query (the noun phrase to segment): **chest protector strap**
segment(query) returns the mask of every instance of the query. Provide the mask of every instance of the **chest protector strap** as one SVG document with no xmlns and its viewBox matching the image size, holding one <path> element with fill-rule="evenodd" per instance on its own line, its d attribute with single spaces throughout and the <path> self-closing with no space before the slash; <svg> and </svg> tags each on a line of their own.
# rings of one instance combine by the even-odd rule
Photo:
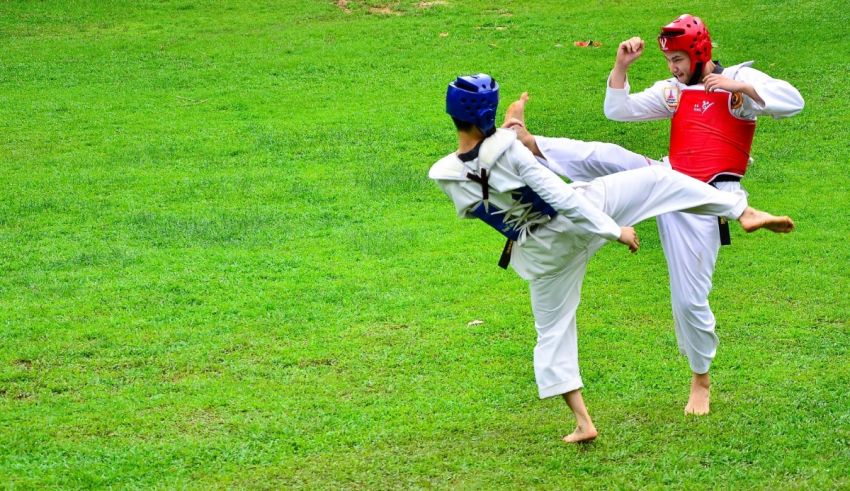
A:
<svg viewBox="0 0 850 491">
<path fill-rule="evenodd" d="M 705 182 L 710 182 L 720 174 L 743 176 L 746 172 L 756 125 L 756 121 L 738 118 L 731 113 L 731 93 L 723 91 L 707 92 L 703 90 L 683 90 L 677 109 L 672 119 L 669 160 L 673 169 Z"/>
</svg>

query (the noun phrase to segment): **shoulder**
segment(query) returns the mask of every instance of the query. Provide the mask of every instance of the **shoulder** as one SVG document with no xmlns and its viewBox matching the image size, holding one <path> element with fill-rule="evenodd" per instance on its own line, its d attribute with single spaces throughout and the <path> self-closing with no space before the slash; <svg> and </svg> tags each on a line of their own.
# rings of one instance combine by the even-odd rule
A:
<svg viewBox="0 0 850 491">
<path fill-rule="evenodd" d="M 651 87 L 651 88 L 659 90 L 671 86 L 675 86 L 677 87 L 685 85 L 679 82 L 675 76 L 668 78 L 656 81 Z"/>
<path fill-rule="evenodd" d="M 738 80 L 756 77 L 763 77 L 767 75 L 752 67 L 754 63 L 752 60 L 724 68 L 722 74 L 727 77 Z"/>
<path fill-rule="evenodd" d="M 429 171 L 428 178 L 435 180 L 452 180 L 459 181 L 466 180 L 466 170 L 462 161 L 458 158 L 456 154 L 452 153 L 444 157 L 434 164 L 432 166 Z"/>
<path fill-rule="evenodd" d="M 688 86 L 680 83 L 675 77 L 671 77 L 671 78 L 660 80 L 654 83 L 648 90 L 652 92 L 659 97 L 663 98 L 666 104 L 668 105 L 672 102 L 677 101 L 682 90 Z"/>
<path fill-rule="evenodd" d="M 479 154 L 479 161 L 487 168 L 493 166 L 496 162 L 517 140 L 516 132 L 512 130 L 499 128 L 493 135 L 485 139 L 481 146 Z"/>
</svg>

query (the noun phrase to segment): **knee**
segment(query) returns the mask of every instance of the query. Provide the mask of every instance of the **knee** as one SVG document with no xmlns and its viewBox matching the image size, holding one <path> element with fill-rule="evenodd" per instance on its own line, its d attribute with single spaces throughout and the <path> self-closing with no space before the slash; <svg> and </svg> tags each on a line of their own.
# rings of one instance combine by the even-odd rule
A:
<svg viewBox="0 0 850 491">
<path fill-rule="evenodd" d="M 707 300 L 686 299 L 680 298 L 674 298 L 672 302 L 673 311 L 677 321 L 681 323 L 697 329 L 713 329 L 714 325 L 714 317 Z"/>
</svg>

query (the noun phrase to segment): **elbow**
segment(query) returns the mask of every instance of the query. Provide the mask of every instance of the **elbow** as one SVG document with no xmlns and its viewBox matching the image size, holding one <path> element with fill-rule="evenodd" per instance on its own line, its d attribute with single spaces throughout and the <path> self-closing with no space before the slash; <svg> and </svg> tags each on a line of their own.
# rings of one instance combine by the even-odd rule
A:
<svg viewBox="0 0 850 491">
<path fill-rule="evenodd" d="M 606 107 L 604 109 L 604 113 L 607 119 L 620 122 L 624 122 L 628 120 L 623 113 L 615 109 Z"/>
<path fill-rule="evenodd" d="M 610 120 L 622 122 L 628 121 L 629 111 L 627 105 L 622 103 L 623 101 L 609 101 L 607 98 L 603 106 L 603 112 L 606 118 Z"/>
</svg>

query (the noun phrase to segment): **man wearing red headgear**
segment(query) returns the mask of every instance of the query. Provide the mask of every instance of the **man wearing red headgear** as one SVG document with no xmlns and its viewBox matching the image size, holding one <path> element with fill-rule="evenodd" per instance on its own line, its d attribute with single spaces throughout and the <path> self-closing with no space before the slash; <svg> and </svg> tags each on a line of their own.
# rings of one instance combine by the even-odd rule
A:
<svg viewBox="0 0 850 491">
<path fill-rule="evenodd" d="M 757 116 L 766 114 L 778 119 L 800 113 L 804 103 L 798 91 L 787 82 L 775 79 L 751 67 L 752 61 L 725 68 L 711 59 L 712 43 L 708 30 L 700 18 L 684 14 L 661 29 L 658 41 L 673 77 L 656 83 L 642 92 L 631 94 L 627 78 L 628 67 L 643 54 L 644 41 L 636 36 L 619 45 L 614 67 L 609 77 L 604 107 L 607 118 L 620 121 L 638 121 L 670 118 L 672 122 L 670 153 L 662 162 L 683 173 L 726 191 L 742 190 L 740 182 L 747 169 Z M 729 242 L 727 225 L 713 218 L 676 212 L 657 216 L 659 234 L 668 264 L 675 331 L 680 351 L 687 356 L 693 373 L 690 396 L 684 411 L 691 414 L 709 413 L 709 369 L 716 352 L 715 318 L 707 302 L 719 246 Z M 585 181 L 610 173 L 645 166 L 647 159 L 612 145 L 605 147 L 575 140 L 531 135 L 525 128 L 523 111 L 528 98 L 524 95 L 508 109 L 505 126 L 516 130 L 520 140 L 551 170 L 574 181 Z"/>
<path fill-rule="evenodd" d="M 752 61 L 725 68 L 712 59 L 712 42 L 707 28 L 700 18 L 685 14 L 662 28 L 657 40 L 673 77 L 656 83 L 642 92 L 631 94 L 627 78 L 628 67 L 643 54 L 644 41 L 636 36 L 620 44 L 613 69 L 609 77 L 604 107 L 606 117 L 619 121 L 637 121 L 672 118 L 670 152 L 665 161 L 677 170 L 727 191 L 742 189 L 740 181 L 748 168 L 757 115 L 769 115 L 777 119 L 794 115 L 803 109 L 804 102 L 798 91 L 787 82 L 775 79 L 751 67 Z M 690 397 L 685 410 L 693 414 L 704 414 L 709 412 L 709 370 L 718 342 L 715 332 L 715 318 L 707 302 L 720 243 L 728 243 L 728 229 L 714 219 L 678 213 L 659 215 L 657 222 L 668 265 L 676 335 L 680 351 L 688 357 L 693 374 Z"/>
</svg>

